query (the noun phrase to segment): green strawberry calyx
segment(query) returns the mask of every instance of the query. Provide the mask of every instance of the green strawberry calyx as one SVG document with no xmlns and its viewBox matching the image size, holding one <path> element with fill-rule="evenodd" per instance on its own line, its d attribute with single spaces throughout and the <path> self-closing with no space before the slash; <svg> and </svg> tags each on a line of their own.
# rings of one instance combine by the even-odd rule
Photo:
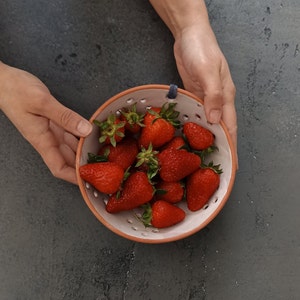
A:
<svg viewBox="0 0 300 300">
<path fill-rule="evenodd" d="M 137 162 L 135 166 L 135 167 L 139 167 L 143 165 L 146 166 L 147 170 L 147 175 L 149 180 L 153 179 L 157 174 L 159 170 L 159 164 L 158 160 L 157 155 L 160 152 L 153 150 L 153 148 L 151 142 L 147 149 L 143 147 L 141 147 L 141 151 L 137 154 Z"/>
<path fill-rule="evenodd" d="M 109 149 L 106 149 L 105 153 L 103 155 L 99 155 L 92 153 L 91 154 L 89 151 L 88 156 L 87 162 L 90 163 L 102 162 L 106 162 L 108 161 Z"/>
<path fill-rule="evenodd" d="M 223 173 L 223 169 L 222 171 L 221 166 L 220 164 L 216 165 L 214 165 L 213 161 L 211 161 L 207 164 L 202 164 L 201 167 L 203 169 L 208 168 L 212 170 L 217 174 L 219 174 L 219 175 Z"/>
<path fill-rule="evenodd" d="M 137 219 L 143 223 L 145 227 L 150 227 L 152 226 L 151 222 L 152 218 L 152 208 L 150 203 L 147 203 L 141 206 L 141 207 L 143 210 L 143 212 L 141 216 L 136 215 Z"/>
<path fill-rule="evenodd" d="M 121 122 L 118 122 L 116 117 L 114 114 L 110 114 L 105 121 L 101 122 L 97 120 L 94 120 L 94 124 L 98 126 L 100 129 L 100 135 L 99 142 L 102 143 L 108 138 L 111 144 L 115 147 L 116 145 L 116 141 L 115 137 L 118 136 L 122 138 L 124 137 L 124 133 L 119 130 L 125 126 L 125 122 L 119 121 Z"/>
<path fill-rule="evenodd" d="M 136 103 L 134 103 L 131 107 L 120 110 L 121 113 L 124 117 L 130 126 L 134 126 L 136 124 L 140 126 L 140 127 L 144 127 L 145 126 L 143 123 L 144 118 L 144 114 L 138 113 L 136 107 Z"/>
<path fill-rule="evenodd" d="M 153 124 L 156 120 L 163 118 L 161 119 L 164 119 L 174 126 L 175 128 L 179 128 L 181 127 L 181 123 L 178 119 L 180 112 L 174 109 L 177 104 L 176 102 L 170 103 L 167 102 L 163 104 L 159 113 L 154 111 L 150 109 L 148 109 L 148 112 L 157 117 L 153 120 Z"/>
</svg>

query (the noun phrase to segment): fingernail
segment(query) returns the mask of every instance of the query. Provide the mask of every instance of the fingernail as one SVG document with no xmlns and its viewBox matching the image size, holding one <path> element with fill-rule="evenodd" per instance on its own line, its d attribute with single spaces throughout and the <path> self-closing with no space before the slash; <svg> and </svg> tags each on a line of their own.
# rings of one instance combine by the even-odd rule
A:
<svg viewBox="0 0 300 300">
<path fill-rule="evenodd" d="M 78 123 L 77 129 L 80 134 L 80 135 L 85 136 L 89 134 L 91 132 L 92 128 L 91 124 L 88 121 L 82 120 Z"/>
<path fill-rule="evenodd" d="M 222 113 L 221 110 L 215 109 L 214 109 L 210 111 L 209 117 L 209 121 L 212 123 L 219 123 L 221 118 Z"/>
</svg>

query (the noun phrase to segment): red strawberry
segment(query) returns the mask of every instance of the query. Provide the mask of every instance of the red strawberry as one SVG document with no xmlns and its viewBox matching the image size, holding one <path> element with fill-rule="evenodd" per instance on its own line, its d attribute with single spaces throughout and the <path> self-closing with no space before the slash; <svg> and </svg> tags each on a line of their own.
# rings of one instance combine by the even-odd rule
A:
<svg viewBox="0 0 300 300">
<path fill-rule="evenodd" d="M 121 120 L 126 122 L 125 125 L 125 129 L 135 134 L 140 132 L 141 127 L 145 127 L 144 126 L 143 122 L 144 114 L 138 113 L 136 109 L 136 103 L 129 108 L 125 108 L 121 110 L 121 114 L 122 114 L 120 118 Z"/>
<path fill-rule="evenodd" d="M 110 213 L 116 213 L 121 211 L 130 210 L 138 207 L 150 201 L 153 197 L 154 189 L 152 185 L 149 181 L 146 173 L 138 171 L 129 175 L 129 176 L 124 183 L 123 190 L 118 198 L 118 194 L 115 194 L 110 197 L 108 202 L 106 206 L 106 210 Z"/>
<path fill-rule="evenodd" d="M 95 187 L 99 191 L 103 193 L 109 194 L 117 192 L 122 182 L 124 175 L 124 171 L 121 166 L 115 163 L 109 162 L 100 162 L 96 163 L 91 163 L 80 166 L 79 171 L 81 178 Z"/>
<path fill-rule="evenodd" d="M 195 154 L 182 149 L 171 149 L 173 148 L 164 150 L 158 154 L 158 157 L 160 168 L 159 174 L 162 179 L 167 182 L 178 181 L 189 175 L 199 168 L 201 164 L 201 160 L 199 156 Z"/>
<path fill-rule="evenodd" d="M 108 161 L 117 163 L 118 164 L 125 170 L 134 163 L 134 162 L 139 151 L 136 139 L 135 139 L 131 137 L 125 137 L 123 140 L 116 144 L 115 148 L 111 145 L 107 145 L 101 148 L 99 152 L 99 155 L 103 156 L 107 155 L 107 157 Z"/>
<path fill-rule="evenodd" d="M 147 227 L 147 222 L 151 221 L 148 224 L 149 227 L 150 223 L 153 227 L 160 228 L 165 228 L 176 224 L 184 220 L 186 214 L 185 213 L 182 209 L 174 205 L 163 200 L 159 200 L 155 202 L 154 203 L 151 208 L 151 212 L 146 212 L 145 215 L 149 218 L 145 220 L 145 224 Z"/>
<path fill-rule="evenodd" d="M 217 168 L 213 169 L 214 168 L 200 168 L 192 174 L 187 178 L 186 187 L 186 196 L 188 209 L 192 211 L 196 211 L 202 208 L 209 200 L 219 186 L 220 182 L 220 172 L 223 172 Z"/>
<path fill-rule="evenodd" d="M 169 182 L 161 181 L 155 186 L 156 190 L 156 194 L 159 199 L 166 201 L 170 203 L 176 203 L 181 201 L 183 197 L 184 193 L 184 189 L 182 184 L 179 182 Z"/>
<path fill-rule="evenodd" d="M 151 143 L 154 149 L 161 147 L 172 139 L 175 133 L 175 128 L 180 126 L 180 122 L 176 119 L 180 113 L 174 110 L 176 103 L 171 103 L 167 106 L 166 104 L 161 107 L 162 108 L 154 107 L 147 111 L 144 118 L 144 123 L 145 127 L 142 128 L 141 134 L 139 140 L 140 147 L 148 148 Z"/>
<path fill-rule="evenodd" d="M 180 149 L 186 145 L 184 140 L 182 136 L 174 136 L 171 141 L 166 144 L 161 150 L 164 150 L 169 148 Z"/>
<path fill-rule="evenodd" d="M 183 133 L 185 136 L 191 148 L 195 150 L 203 150 L 213 145 L 214 141 L 214 136 L 212 132 L 198 124 L 193 122 L 188 122 L 183 125 Z"/>
<path fill-rule="evenodd" d="M 99 142 L 113 145 L 115 147 L 117 142 L 121 141 L 124 136 L 125 128 L 125 122 L 120 120 L 113 114 L 112 114 L 108 116 L 108 117 L 105 121 L 101 122 L 97 120 L 94 120 L 94 124 L 96 124 L 100 129 L 100 135 Z"/>
</svg>

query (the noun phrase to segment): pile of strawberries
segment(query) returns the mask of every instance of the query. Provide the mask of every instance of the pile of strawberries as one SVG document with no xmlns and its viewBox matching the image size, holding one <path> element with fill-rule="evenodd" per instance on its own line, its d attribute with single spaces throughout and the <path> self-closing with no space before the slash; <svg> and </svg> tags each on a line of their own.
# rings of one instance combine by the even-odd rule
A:
<svg viewBox="0 0 300 300">
<path fill-rule="evenodd" d="M 144 210 L 140 219 L 146 226 L 152 226 L 158 228 L 163 228 L 171 226 L 184 220 L 186 212 L 176 204 L 182 201 L 186 201 L 187 207 L 190 211 L 196 211 L 202 208 L 209 200 L 219 186 L 221 170 L 219 165 L 213 165 L 213 162 L 205 163 L 207 156 L 218 149 L 214 144 L 214 136 L 211 131 L 193 122 L 187 122 L 182 125 L 178 119 L 180 113 L 175 110 L 176 103 L 166 103 L 161 107 L 152 107 L 147 109 L 142 113 L 137 112 L 136 104 L 120 110 L 120 114 L 111 114 L 104 122 L 94 121 L 99 128 L 99 141 L 101 145 L 99 153 L 89 153 L 87 164 L 81 166 L 79 170 L 81 178 L 92 185 L 97 190 L 108 195 L 108 201 L 106 205 L 107 212 L 116 213 L 140 207 Z"/>
</svg>

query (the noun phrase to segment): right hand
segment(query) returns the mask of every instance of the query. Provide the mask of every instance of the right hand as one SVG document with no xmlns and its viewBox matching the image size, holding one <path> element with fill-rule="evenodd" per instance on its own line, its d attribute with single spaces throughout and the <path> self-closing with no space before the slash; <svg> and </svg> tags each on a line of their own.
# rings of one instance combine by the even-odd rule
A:
<svg viewBox="0 0 300 300">
<path fill-rule="evenodd" d="M 228 64 L 218 44 L 214 34 L 209 24 L 203 25 L 188 26 L 175 40 L 174 53 L 176 60 L 178 70 L 183 82 L 185 89 L 193 93 L 204 100 L 204 107 L 207 119 L 210 123 L 218 123 L 222 119 L 227 127 L 232 140 L 237 158 L 237 120 L 235 106 L 235 95 L 236 91 L 231 76 Z"/>
<path fill-rule="evenodd" d="M 11 67 L 0 62 L 0 108 L 16 127 L 24 137 L 36 150 L 41 156 L 53 175 L 58 178 L 77 184 L 75 168 L 75 158 L 78 141 L 78 137 L 82 137 L 86 136 L 91 132 L 92 126 L 88 121 L 76 113 L 59 103 L 51 94 L 46 86 L 37 78 L 31 74 L 22 70 Z"/>
</svg>

